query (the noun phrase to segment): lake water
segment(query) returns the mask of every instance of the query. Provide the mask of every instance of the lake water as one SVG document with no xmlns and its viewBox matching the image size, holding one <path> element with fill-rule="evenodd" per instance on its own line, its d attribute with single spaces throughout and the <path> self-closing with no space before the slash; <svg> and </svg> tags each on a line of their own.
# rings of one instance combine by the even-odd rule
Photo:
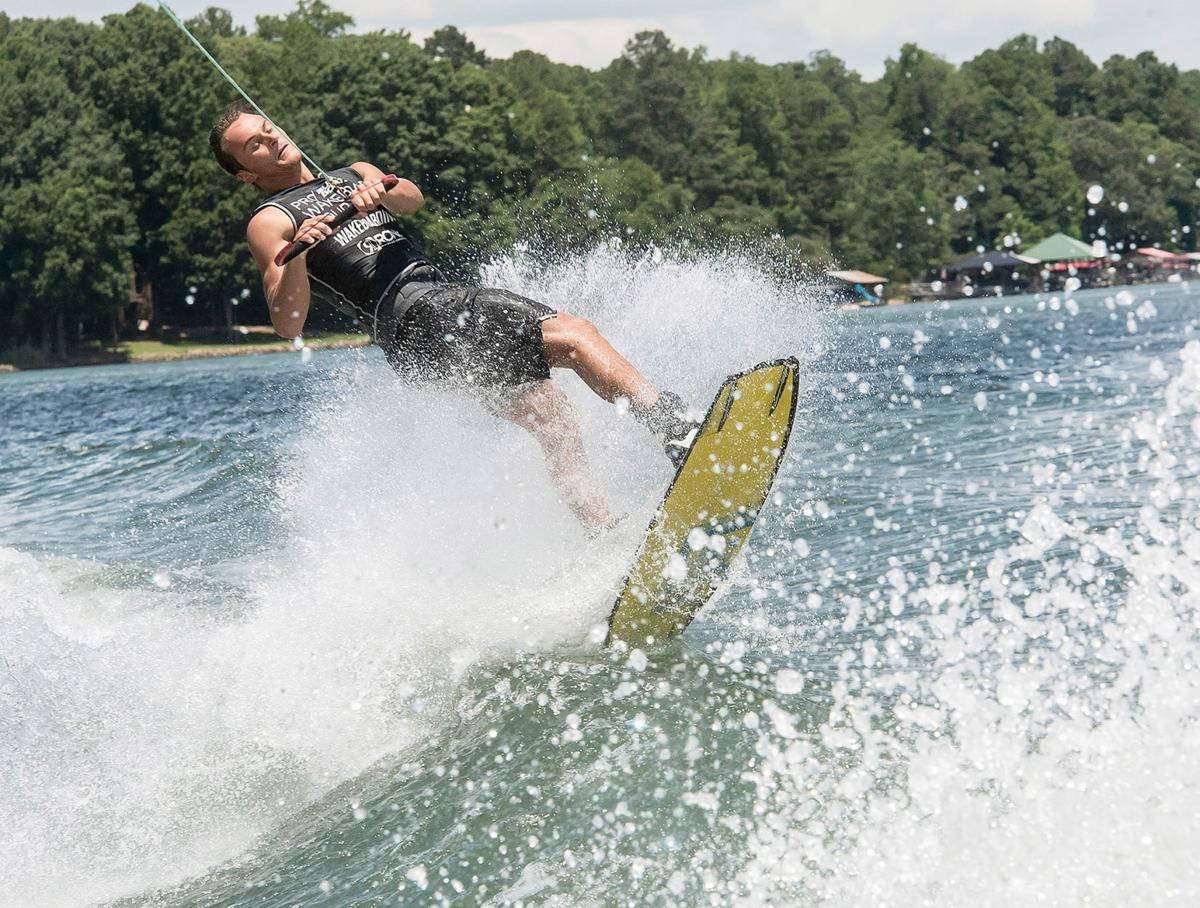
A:
<svg viewBox="0 0 1200 908">
<path fill-rule="evenodd" d="M 800 357 L 805 387 L 778 491 L 730 588 L 678 640 L 644 654 L 606 651 L 594 641 L 670 470 L 667 461 L 631 418 L 592 398 L 573 375 L 559 378 L 579 409 L 594 470 L 628 520 L 605 539 L 589 541 L 554 494 L 533 441 L 463 399 L 403 389 L 374 349 L 0 375 L 0 904 L 24 905 L 761 904 L 828 905 L 1195 904 L 1200 895 L 1200 643 L 1200 390 L 1199 285 L 1183 284 L 821 313 L 741 260 L 682 263 L 603 250 L 545 272 L 511 260 L 491 267 L 489 279 L 591 317 L 652 378 L 702 403 L 726 373 L 781 354 Z"/>
</svg>

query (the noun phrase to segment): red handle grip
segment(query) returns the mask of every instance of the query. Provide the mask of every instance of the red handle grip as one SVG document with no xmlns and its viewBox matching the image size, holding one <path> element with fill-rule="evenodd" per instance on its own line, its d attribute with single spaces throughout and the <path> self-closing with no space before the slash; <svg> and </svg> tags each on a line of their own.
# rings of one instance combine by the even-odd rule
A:
<svg viewBox="0 0 1200 908">
<path fill-rule="evenodd" d="M 275 264 L 281 267 L 317 243 L 301 243 L 291 242 L 284 246 L 277 254 L 274 259 Z M 359 213 L 352 204 L 345 209 L 339 212 L 328 222 L 331 228 L 335 231 Z M 379 182 L 385 191 L 389 191 L 399 183 L 399 178 L 391 174 L 385 174 Z"/>
</svg>

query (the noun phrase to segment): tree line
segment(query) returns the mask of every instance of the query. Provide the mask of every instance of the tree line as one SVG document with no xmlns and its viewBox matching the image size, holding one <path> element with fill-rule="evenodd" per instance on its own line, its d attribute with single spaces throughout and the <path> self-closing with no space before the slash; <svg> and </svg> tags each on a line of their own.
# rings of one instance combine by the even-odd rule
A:
<svg viewBox="0 0 1200 908">
<path fill-rule="evenodd" d="M 803 62 L 767 65 L 740 55 L 711 60 L 704 50 L 678 47 L 661 31 L 638 33 L 611 64 L 595 72 L 526 51 L 491 60 L 451 25 L 419 44 L 404 30 L 352 33 L 353 19 L 318 0 L 303 0 L 286 16 L 258 16 L 253 32 L 235 25 L 228 11 L 211 7 L 187 25 L 306 151 L 328 169 L 362 158 L 415 180 L 430 200 L 414 227 L 431 258 L 462 276 L 519 240 L 543 255 L 565 255 L 617 236 L 626 244 L 700 249 L 743 243 L 785 266 L 833 262 L 910 280 L 977 248 L 1020 248 L 1059 230 L 1119 248 L 1150 243 L 1192 251 L 1200 188 L 1200 71 L 1182 71 L 1147 52 L 1095 62 L 1069 41 L 1020 35 L 957 66 L 911 43 L 901 47 L 880 78 L 870 82 L 824 51 Z M 256 195 L 221 172 L 207 150 L 207 130 L 234 93 L 163 13 L 140 4 L 97 25 L 68 19 L 0 19 L 0 347 L 35 343 L 61 352 L 80 336 L 104 338 L 120 328 L 113 315 L 137 287 L 153 287 L 156 324 L 192 325 L 263 321 L 261 288 L 243 236 Z M 1085 194 L 1093 183 L 1105 187 L 1104 201 L 1090 205 Z"/>
</svg>

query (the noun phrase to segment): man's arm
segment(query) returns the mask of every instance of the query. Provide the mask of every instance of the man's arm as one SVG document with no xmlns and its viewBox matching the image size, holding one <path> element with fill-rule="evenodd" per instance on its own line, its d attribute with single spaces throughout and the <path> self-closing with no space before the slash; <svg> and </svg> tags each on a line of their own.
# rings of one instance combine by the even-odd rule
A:
<svg viewBox="0 0 1200 908">
<path fill-rule="evenodd" d="M 309 282 L 306 267 L 306 253 L 302 253 L 283 266 L 274 264 L 275 255 L 292 240 L 317 241 L 331 235 L 327 222 L 332 216 L 326 215 L 307 219 L 295 230 L 288 216 L 278 209 L 268 207 L 259 212 L 248 225 L 247 236 L 253 256 L 263 275 L 263 285 L 268 304 L 271 322 L 277 334 L 285 338 L 296 338 L 302 331 L 310 305 Z"/>
<path fill-rule="evenodd" d="M 424 206 L 424 198 L 422 192 L 415 184 L 406 179 L 400 179 L 392 189 L 385 192 L 378 185 L 385 174 L 376 166 L 368 162 L 357 162 L 351 165 L 364 181 L 364 187 L 374 187 L 373 200 L 376 204 L 380 204 L 394 214 L 401 215 L 412 215 Z M 375 206 L 366 207 L 371 202 L 364 198 L 364 204 L 358 206 L 362 212 L 371 210 Z"/>
</svg>

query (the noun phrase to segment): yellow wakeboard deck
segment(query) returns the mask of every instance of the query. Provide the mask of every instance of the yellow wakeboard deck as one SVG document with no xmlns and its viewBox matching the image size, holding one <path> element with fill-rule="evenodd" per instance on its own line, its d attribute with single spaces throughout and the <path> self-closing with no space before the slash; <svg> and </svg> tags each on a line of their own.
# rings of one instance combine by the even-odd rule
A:
<svg viewBox="0 0 1200 908">
<path fill-rule="evenodd" d="M 610 616 L 607 645 L 620 641 L 634 647 L 663 641 L 680 633 L 712 596 L 746 542 L 773 483 L 789 439 L 797 403 L 798 361 L 788 358 L 762 364 L 726 379 L 715 397 L 691 447 L 655 515 Z"/>
</svg>

